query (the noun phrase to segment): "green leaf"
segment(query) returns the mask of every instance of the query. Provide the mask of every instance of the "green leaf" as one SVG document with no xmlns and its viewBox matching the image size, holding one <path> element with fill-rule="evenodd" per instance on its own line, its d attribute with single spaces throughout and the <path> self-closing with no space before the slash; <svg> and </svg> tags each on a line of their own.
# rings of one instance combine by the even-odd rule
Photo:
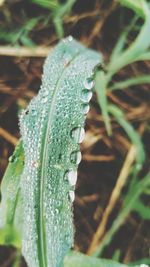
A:
<svg viewBox="0 0 150 267">
<path fill-rule="evenodd" d="M 109 62 L 108 68 L 109 74 L 111 77 L 122 68 L 138 60 L 139 60 L 140 56 L 146 52 L 150 45 L 150 37 L 149 33 L 150 23 L 150 11 L 148 5 L 144 0 L 142 3 L 142 9 L 144 13 L 145 21 L 141 29 L 141 30 L 136 38 L 124 52 L 117 58 L 114 58 L 116 59 Z"/>
<path fill-rule="evenodd" d="M 9 244 L 16 245 L 14 246 L 20 247 L 21 245 L 22 219 L 22 197 L 20 191 L 20 180 L 23 169 L 24 163 L 24 155 L 23 151 L 22 142 L 20 142 L 16 148 L 13 155 L 12 155 L 1 184 L 1 193 L 0 214 L 0 244 L 4 245 Z"/>
<path fill-rule="evenodd" d="M 64 263 L 64 267 L 126 267 L 128 266 L 111 260 L 101 259 L 96 258 L 91 256 L 88 256 L 77 252 L 73 252 L 69 254 L 65 257 Z"/>
<path fill-rule="evenodd" d="M 25 154 L 25 163 L 23 173 L 21 179 L 21 190 L 23 197 L 24 215 L 22 251 L 29 267 L 57 267 L 61 265 L 64 257 L 73 243 L 72 202 L 74 198 L 74 184 L 76 180 L 76 172 L 80 158 L 80 148 L 79 143 L 83 137 L 83 128 L 85 119 L 85 115 L 88 111 L 89 104 L 88 103 L 92 94 L 91 90 L 93 86 L 93 71 L 95 67 L 101 60 L 101 57 L 97 52 L 87 49 L 70 37 L 59 43 L 53 51 L 48 57 L 44 66 L 44 71 L 42 85 L 38 95 L 31 102 L 25 111 L 21 114 L 20 121 L 20 126 Z"/>
<path fill-rule="evenodd" d="M 150 186 L 150 171 L 147 175 L 140 180 L 139 181 L 137 180 L 134 186 L 131 186 L 128 191 L 124 200 L 124 204 L 118 215 L 114 221 L 111 227 L 106 234 L 94 254 L 94 256 L 100 256 L 103 252 L 105 247 L 110 243 L 114 236 L 117 231 L 125 221 L 126 217 L 128 216 L 130 212 L 134 210 L 135 205 L 138 200 L 143 192 L 144 192 L 146 188 Z"/>
<path fill-rule="evenodd" d="M 143 3 L 147 3 L 146 2 L 145 0 L 135 0 L 137 1 L 133 0 L 118 0 L 120 3 L 122 5 L 133 10 L 135 12 L 140 16 L 143 17 L 145 17 L 145 14 L 143 10 Z"/>
<path fill-rule="evenodd" d="M 32 2 L 43 7 L 44 8 L 50 9 L 51 10 L 55 10 L 58 6 L 59 8 L 59 4 L 57 0 L 31 0 Z"/>
<path fill-rule="evenodd" d="M 135 16 L 128 26 L 126 28 L 121 34 L 121 35 L 118 40 L 113 50 L 110 58 L 110 62 L 115 60 L 115 58 L 116 60 L 118 56 L 120 56 L 126 44 L 128 35 L 131 30 L 133 30 L 134 27 L 137 20 L 137 16 Z"/>
<path fill-rule="evenodd" d="M 10 31 L 10 28 L 9 31 L 2 29 L 0 29 L 0 39 L 13 44 L 19 43 L 19 41 L 25 45 L 32 47 L 35 45 L 32 40 L 28 37 L 28 35 L 30 32 L 37 24 L 41 19 L 41 16 L 40 16 L 36 18 L 33 18 L 27 21 L 22 25 L 18 28 L 14 30 L 14 29 Z"/>
<path fill-rule="evenodd" d="M 150 208 L 146 206 L 139 200 L 137 201 L 136 202 L 134 206 L 134 210 L 145 220 L 150 220 Z"/>
<path fill-rule="evenodd" d="M 68 15 L 69 15 L 71 11 L 73 6 L 77 0 L 66 0 L 63 4 L 59 5 L 59 7 L 54 11 L 53 16 L 53 22 L 55 26 L 56 32 L 59 39 L 61 39 L 64 35 L 63 22 L 63 18 Z"/>
<path fill-rule="evenodd" d="M 142 75 L 144 76 L 140 76 L 133 78 L 128 79 L 124 81 L 118 82 L 113 84 L 113 86 L 109 87 L 109 90 L 118 90 L 127 88 L 131 86 L 135 86 L 137 85 L 150 83 L 150 75 Z"/>
<path fill-rule="evenodd" d="M 108 103 L 107 96 L 106 92 L 107 80 L 106 76 L 104 72 L 100 70 L 96 74 L 95 80 L 96 82 L 95 88 L 97 95 L 99 104 L 101 108 L 104 121 L 106 128 L 107 131 L 110 136 L 111 134 L 111 128 L 109 116 L 108 111 Z"/>
<path fill-rule="evenodd" d="M 145 153 L 143 145 L 140 137 L 138 133 L 133 127 L 125 118 L 123 112 L 117 106 L 113 105 L 109 105 L 109 111 L 116 119 L 119 124 L 120 124 L 127 134 L 132 142 L 135 146 L 137 150 L 136 156 L 137 162 L 139 166 L 140 169 L 143 164 L 145 159 Z"/>
<path fill-rule="evenodd" d="M 149 265 L 150 263 L 150 258 L 142 258 L 142 259 L 132 262 L 128 265 L 132 266 L 139 265 L 141 266 L 143 264 Z M 147 267 L 146 265 L 145 267 Z"/>
<path fill-rule="evenodd" d="M 138 56 L 136 60 L 138 61 L 149 60 L 150 60 L 150 52 L 149 51 L 145 51 L 147 52 L 144 52 Z"/>
</svg>

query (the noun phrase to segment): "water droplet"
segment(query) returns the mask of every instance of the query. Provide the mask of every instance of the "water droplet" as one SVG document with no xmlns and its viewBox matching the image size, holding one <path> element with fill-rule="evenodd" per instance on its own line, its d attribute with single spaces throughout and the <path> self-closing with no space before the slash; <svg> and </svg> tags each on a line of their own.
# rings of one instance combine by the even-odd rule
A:
<svg viewBox="0 0 150 267">
<path fill-rule="evenodd" d="M 49 93 L 48 89 L 47 91 L 46 89 L 45 92 L 44 90 L 42 95 L 43 97 L 47 97 Z"/>
<path fill-rule="evenodd" d="M 59 209 L 56 208 L 55 210 L 55 214 L 59 214 Z"/>
<path fill-rule="evenodd" d="M 38 168 L 39 166 L 38 162 L 34 161 L 33 160 L 32 165 L 34 168 Z"/>
<path fill-rule="evenodd" d="M 13 155 L 9 157 L 8 161 L 12 163 L 13 163 L 18 159 Z"/>
<path fill-rule="evenodd" d="M 26 217 L 27 222 L 31 221 L 30 220 L 30 215 L 28 213 Z"/>
<path fill-rule="evenodd" d="M 77 179 L 77 171 L 75 170 L 69 170 L 71 171 L 67 171 L 65 174 L 65 180 L 66 178 L 69 182 L 70 186 L 75 186 Z"/>
<path fill-rule="evenodd" d="M 90 108 L 91 107 L 87 104 L 83 104 L 82 106 L 83 114 L 85 115 L 89 112 Z"/>
<path fill-rule="evenodd" d="M 78 127 L 74 128 L 71 132 L 71 136 L 77 143 L 81 143 L 83 140 L 85 135 L 85 131 L 84 128 L 80 127 Z"/>
<path fill-rule="evenodd" d="M 30 176 L 27 176 L 26 179 L 28 182 L 30 180 Z"/>
<path fill-rule="evenodd" d="M 92 97 L 92 92 L 87 90 L 84 90 L 82 91 L 81 100 L 86 103 L 89 102 Z"/>
<path fill-rule="evenodd" d="M 70 156 L 71 162 L 75 164 L 79 164 L 82 158 L 81 152 L 79 151 L 75 151 L 73 152 L 72 152 Z"/>
<path fill-rule="evenodd" d="M 48 97 L 43 97 L 45 98 L 42 98 L 41 102 L 44 104 L 47 103 L 48 99 Z"/>
<path fill-rule="evenodd" d="M 25 116 L 26 115 L 30 112 L 29 111 L 27 108 L 24 112 Z"/>
<path fill-rule="evenodd" d="M 95 83 L 95 82 L 92 78 L 88 78 L 83 82 L 85 83 L 83 83 L 85 88 L 89 90 L 90 90 L 94 87 Z"/>
<path fill-rule="evenodd" d="M 68 40 L 70 43 L 73 39 L 73 38 L 70 34 L 70 36 L 68 36 Z"/>
<path fill-rule="evenodd" d="M 75 199 L 75 195 L 74 191 L 70 190 L 69 193 L 69 197 L 72 203 Z"/>
</svg>

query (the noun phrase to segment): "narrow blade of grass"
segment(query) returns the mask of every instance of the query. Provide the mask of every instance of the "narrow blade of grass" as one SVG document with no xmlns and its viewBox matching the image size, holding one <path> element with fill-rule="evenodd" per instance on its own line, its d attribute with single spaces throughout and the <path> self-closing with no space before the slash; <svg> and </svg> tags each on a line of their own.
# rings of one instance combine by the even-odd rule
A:
<svg viewBox="0 0 150 267">
<path fill-rule="evenodd" d="M 133 0 L 119 0 L 120 4 L 126 7 L 131 9 L 135 12 L 142 17 L 145 17 L 145 15 L 143 11 L 142 5 L 144 1 L 142 0 L 135 0 L 137 1 Z"/>
<path fill-rule="evenodd" d="M 107 86 L 106 76 L 104 72 L 102 71 L 98 71 L 96 74 L 95 80 L 96 82 L 95 89 L 98 97 L 98 101 L 102 111 L 102 116 L 103 114 L 104 121 L 108 135 L 111 135 L 112 132 L 111 129 L 110 121 L 108 111 L 108 102 L 106 92 L 106 84 Z"/>
<path fill-rule="evenodd" d="M 76 1 L 77 0 L 68 0 L 63 4 L 59 5 L 59 6 L 55 11 L 53 15 L 53 23 L 54 23 L 58 38 L 60 39 L 64 36 L 63 21 L 64 16 L 68 15 L 71 11 L 73 6 Z"/>
<path fill-rule="evenodd" d="M 110 62 L 115 60 L 115 58 L 117 58 L 121 53 L 126 43 L 127 39 L 127 37 L 129 33 L 133 28 L 137 20 L 137 16 L 135 16 L 131 22 L 121 34 L 121 35 L 118 40 L 113 50 L 110 58 Z"/>
<path fill-rule="evenodd" d="M 113 84 L 113 86 L 109 87 L 109 90 L 118 90 L 127 88 L 131 86 L 135 86 L 137 85 L 150 83 L 150 75 L 142 75 L 144 76 L 140 76 L 133 78 L 131 78 L 121 82 L 116 82 L 118 83 Z"/>
<path fill-rule="evenodd" d="M 126 267 L 128 266 L 111 260 L 102 259 L 98 259 L 94 257 L 88 256 L 78 252 L 70 252 L 65 258 L 64 263 L 64 267 Z"/>
<path fill-rule="evenodd" d="M 103 252 L 105 247 L 110 243 L 114 236 L 117 231 L 125 221 L 126 218 L 131 211 L 135 209 L 134 208 L 136 202 L 140 196 L 149 185 L 150 187 L 150 173 L 148 173 L 145 177 L 134 186 L 134 190 L 131 190 L 126 196 L 126 197 L 124 201 L 124 205 L 116 219 L 114 221 L 110 229 L 107 233 L 104 238 L 101 242 L 96 251 L 93 255 L 97 257 L 101 255 L 102 255 Z"/>
<path fill-rule="evenodd" d="M 135 40 L 131 44 L 118 58 L 113 61 L 110 62 L 108 66 L 108 70 L 111 74 L 111 76 L 112 76 L 122 68 L 129 64 L 130 64 L 136 61 L 139 56 L 141 55 L 149 48 L 150 44 L 150 36 L 149 32 L 150 26 L 150 11 L 148 6 L 144 0 L 142 6 L 145 16 L 145 21 L 143 26 L 142 27 L 140 32 Z"/>
<path fill-rule="evenodd" d="M 133 127 L 124 117 L 124 115 L 123 113 L 117 106 L 113 105 L 109 105 L 109 112 L 115 117 L 117 121 L 122 127 L 125 131 L 132 142 L 135 146 L 137 150 L 136 156 L 137 162 L 139 166 L 139 168 L 141 168 L 143 163 L 145 159 L 145 153 L 143 145 L 140 137 L 136 130 Z"/>
<path fill-rule="evenodd" d="M 33 3 L 34 3 L 43 7 L 43 8 L 47 8 L 48 9 L 53 10 L 58 7 L 59 7 L 59 4 L 57 0 L 31 0 L 32 2 Z"/>
<path fill-rule="evenodd" d="M 145 220 L 150 220 L 150 208 L 146 206 L 139 200 L 135 203 L 134 208 L 134 210 Z"/>
</svg>

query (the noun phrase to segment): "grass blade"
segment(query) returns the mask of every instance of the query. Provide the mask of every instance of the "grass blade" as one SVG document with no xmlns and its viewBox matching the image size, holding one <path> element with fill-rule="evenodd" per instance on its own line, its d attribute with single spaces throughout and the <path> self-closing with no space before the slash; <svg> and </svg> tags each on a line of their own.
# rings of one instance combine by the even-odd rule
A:
<svg viewBox="0 0 150 267">
<path fill-rule="evenodd" d="M 82 267 L 126 267 L 128 266 L 111 260 L 102 259 L 98 259 L 94 257 L 85 255 L 77 252 L 73 252 L 69 254 L 65 257 L 64 266 L 65 267 L 77 267 L 75 266 Z"/>
<path fill-rule="evenodd" d="M 124 222 L 129 213 L 133 210 L 136 202 L 139 198 L 146 188 L 150 186 L 150 173 L 148 173 L 141 181 L 137 182 L 133 189 L 130 192 L 130 189 L 124 200 L 124 205 L 116 219 L 114 221 L 110 229 L 106 234 L 104 238 L 101 242 L 99 246 L 94 254 L 94 256 L 98 256 L 102 255 L 103 252 L 105 247 L 109 244 L 113 238 L 113 237 L 117 231 L 121 226 Z"/>
<path fill-rule="evenodd" d="M 94 84 L 92 80 L 94 67 L 102 60 L 99 54 L 82 46 L 71 37 L 69 38 L 62 40 L 48 57 L 45 64 L 42 86 L 37 97 L 32 100 L 26 111 L 23 112 L 20 119 L 21 132 L 25 154 L 25 165 L 21 181 L 21 187 L 25 207 L 24 211 L 23 240 L 22 251 L 29 267 L 55 267 L 61 265 L 64 257 L 72 245 L 73 241 L 72 204 L 74 196 L 72 181 L 76 180 L 76 172 L 80 157 L 78 137 L 74 132 L 84 126 L 85 115 L 92 92 L 89 90 Z"/>
<path fill-rule="evenodd" d="M 109 105 L 109 111 L 116 119 L 119 124 L 120 124 L 127 134 L 132 142 L 135 146 L 137 150 L 136 156 L 137 162 L 139 166 L 139 168 L 141 168 L 144 162 L 145 158 L 145 153 L 143 145 L 141 139 L 139 135 L 134 129 L 130 123 L 124 118 L 124 115 L 122 111 L 117 107 L 113 105 Z"/>
<path fill-rule="evenodd" d="M 135 86 L 137 85 L 150 83 L 150 75 L 142 75 L 144 76 L 140 76 L 133 78 L 131 78 L 121 82 L 114 83 L 113 86 L 109 87 L 109 90 L 113 91 L 114 90 L 118 90 L 128 88 L 131 86 Z"/>
<path fill-rule="evenodd" d="M 31 0 L 32 2 L 33 3 L 34 3 L 43 7 L 43 8 L 47 8 L 48 9 L 53 10 L 59 7 L 59 4 L 57 0 Z"/>
<path fill-rule="evenodd" d="M 24 153 L 21 141 L 17 146 L 15 150 L 13 155 L 12 155 L 1 184 L 1 193 L 2 197 L 0 205 L 0 244 L 5 245 L 13 245 L 17 247 L 21 247 L 22 219 L 22 198 L 20 190 L 20 183 L 21 175 L 23 171 L 24 163 Z"/>
<path fill-rule="evenodd" d="M 150 208 L 146 206 L 139 200 L 135 203 L 134 208 L 134 210 L 145 220 L 150 220 Z"/>
<path fill-rule="evenodd" d="M 104 121 L 108 135 L 111 135 L 111 129 L 110 120 L 108 112 L 108 102 L 106 92 L 107 81 L 105 73 L 102 71 L 98 71 L 96 74 L 95 81 L 96 83 L 95 88 L 97 95 L 99 104 L 102 111 L 102 116 L 103 114 Z"/>
<path fill-rule="evenodd" d="M 111 76 L 112 76 L 122 68 L 129 64 L 133 63 L 134 62 L 149 48 L 150 44 L 150 37 L 149 33 L 150 23 L 150 11 L 148 5 L 145 3 L 147 2 L 143 2 L 142 6 L 144 14 L 145 14 L 145 21 L 140 32 L 134 42 L 122 53 L 119 58 L 115 60 L 110 62 L 108 66 L 108 70 L 111 74 Z"/>
<path fill-rule="evenodd" d="M 137 1 L 133 0 L 118 0 L 120 3 L 122 5 L 133 10 L 135 12 L 140 16 L 144 18 L 145 16 L 145 14 L 143 10 L 143 3 L 146 1 L 140 0 L 135 0 Z"/>
</svg>

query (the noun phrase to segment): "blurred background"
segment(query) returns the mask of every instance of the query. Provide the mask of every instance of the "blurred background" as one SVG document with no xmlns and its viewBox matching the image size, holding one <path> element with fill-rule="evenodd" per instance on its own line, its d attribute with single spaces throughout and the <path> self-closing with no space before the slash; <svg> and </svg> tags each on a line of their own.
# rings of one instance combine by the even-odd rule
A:
<svg viewBox="0 0 150 267">
<path fill-rule="evenodd" d="M 150 226 L 149 221 L 150 217 L 149 200 L 150 189 L 148 187 L 150 152 L 150 78 L 149 73 L 150 69 L 148 48 L 150 43 L 146 37 L 150 32 L 147 31 L 147 35 L 143 35 L 141 46 L 146 44 L 144 49 L 148 56 L 143 57 L 141 61 L 127 62 L 124 67 L 117 70 L 105 91 L 104 103 L 107 99 L 107 104 L 116 106 L 124 115 L 120 118 L 114 110 L 110 116 L 112 133 L 107 132 L 107 119 L 104 115 L 106 107 L 98 101 L 97 95 L 94 94 L 91 103 L 91 108 L 86 121 L 86 136 L 81 148 L 83 158 L 78 171 L 78 180 L 76 188 L 76 198 L 74 204 L 75 242 L 75 250 L 90 254 L 98 249 L 100 257 L 111 258 L 126 263 L 142 263 L 149 264 Z M 134 42 L 139 33 L 143 31 L 144 20 L 150 30 L 150 22 L 143 15 L 136 1 L 129 1 L 104 0 L 0 0 L 0 178 L 2 178 L 8 163 L 8 159 L 12 153 L 19 138 L 18 114 L 38 92 L 41 82 L 42 69 L 45 57 L 55 44 L 63 37 L 71 35 L 86 46 L 103 53 L 105 72 L 112 59 L 112 53 L 117 43 L 126 50 Z M 0 267 L 15 266 L 26 266 L 25 262 L 14 248 L 0 246 Z M 136 145 L 138 149 L 138 160 L 135 150 Z"/>
</svg>

